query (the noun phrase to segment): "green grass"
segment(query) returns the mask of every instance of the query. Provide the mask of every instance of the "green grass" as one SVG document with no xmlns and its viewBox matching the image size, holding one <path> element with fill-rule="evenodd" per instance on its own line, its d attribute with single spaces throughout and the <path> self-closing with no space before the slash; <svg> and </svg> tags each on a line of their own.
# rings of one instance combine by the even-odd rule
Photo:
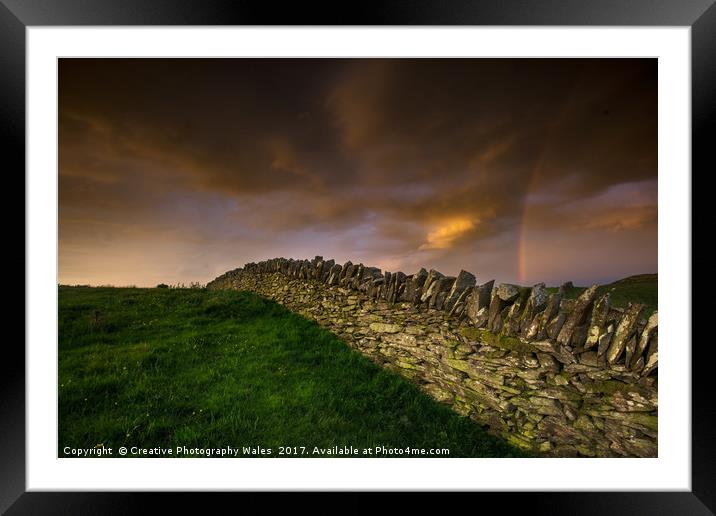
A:
<svg viewBox="0 0 716 516">
<path fill-rule="evenodd" d="M 611 291 L 611 301 L 613 306 L 624 308 L 631 302 L 645 304 L 645 309 L 643 314 L 649 315 L 658 308 L 658 278 L 657 274 L 642 274 L 625 278 L 606 285 L 603 285 L 598 288 L 598 297 Z M 587 287 L 574 287 L 566 290 L 565 298 L 570 299 L 578 297 Z M 550 292 L 557 292 L 557 286 L 546 289 Z"/>
<path fill-rule="evenodd" d="M 368 360 L 327 331 L 275 303 L 246 292 L 177 289 L 59 287 L 59 457 L 68 456 L 63 447 L 86 448 L 102 445 L 116 456 L 119 447 L 204 448 L 259 446 L 271 450 L 270 456 L 278 456 L 281 446 L 304 447 L 307 458 L 314 447 L 352 446 L 359 450 L 381 445 L 390 448 L 449 448 L 451 457 L 522 456 L 522 452 L 486 432 L 482 427 L 431 399 L 410 382 Z"/>
</svg>

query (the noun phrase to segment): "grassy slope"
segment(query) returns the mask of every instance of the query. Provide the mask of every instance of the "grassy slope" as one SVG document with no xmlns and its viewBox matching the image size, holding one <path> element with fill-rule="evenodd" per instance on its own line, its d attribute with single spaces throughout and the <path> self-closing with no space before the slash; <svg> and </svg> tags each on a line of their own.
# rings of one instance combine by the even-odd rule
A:
<svg viewBox="0 0 716 516">
<path fill-rule="evenodd" d="M 626 307 L 629 302 L 638 302 L 647 305 L 643 314 L 649 314 L 658 308 L 658 278 L 657 274 L 643 274 L 628 277 L 614 282 L 610 284 L 600 286 L 598 290 L 598 295 L 603 295 L 611 290 L 612 294 L 611 298 L 613 306 L 620 307 Z M 577 298 L 587 287 L 575 287 L 567 290 L 566 295 L 567 298 Z M 551 292 L 556 292 L 558 288 L 555 287 L 547 289 Z"/>
<path fill-rule="evenodd" d="M 276 304 L 248 293 L 196 290 L 59 287 L 59 455 L 64 446 L 91 447 L 100 443 L 109 446 L 177 447 L 264 446 L 277 453 L 279 446 L 326 446 L 450 447 L 450 456 L 518 456 L 522 454 L 503 441 L 486 434 L 483 428 L 430 399 L 411 383 L 379 367 L 312 322 L 291 313 Z"/>
</svg>

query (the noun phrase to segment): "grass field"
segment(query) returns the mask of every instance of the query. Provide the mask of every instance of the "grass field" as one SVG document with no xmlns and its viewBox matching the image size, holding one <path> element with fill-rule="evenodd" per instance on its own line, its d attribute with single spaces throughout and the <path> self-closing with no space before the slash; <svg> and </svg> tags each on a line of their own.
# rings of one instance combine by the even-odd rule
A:
<svg viewBox="0 0 716 516">
<path fill-rule="evenodd" d="M 645 304 L 644 314 L 648 316 L 652 312 L 658 308 L 658 278 L 657 274 L 642 274 L 625 278 L 599 287 L 597 295 L 601 296 L 611 291 L 611 302 L 613 306 L 624 308 L 630 302 L 637 302 Z M 579 296 L 587 287 L 574 287 L 567 290 L 565 294 L 568 299 L 575 298 Z M 558 288 L 554 287 L 547 290 L 551 292 L 556 292 Z"/>
<path fill-rule="evenodd" d="M 152 449 L 244 447 L 271 449 L 267 456 L 279 456 L 282 447 L 289 447 L 290 456 L 312 456 L 316 447 L 329 451 L 333 446 L 362 448 L 448 448 L 450 457 L 507 457 L 524 455 L 503 441 L 487 434 L 482 427 L 430 399 L 411 383 L 369 361 L 322 328 L 272 302 L 248 293 L 194 289 L 158 289 L 59 287 L 59 432 L 58 457 L 71 456 L 64 448 L 112 448 L 115 457 L 120 446 Z"/>
</svg>

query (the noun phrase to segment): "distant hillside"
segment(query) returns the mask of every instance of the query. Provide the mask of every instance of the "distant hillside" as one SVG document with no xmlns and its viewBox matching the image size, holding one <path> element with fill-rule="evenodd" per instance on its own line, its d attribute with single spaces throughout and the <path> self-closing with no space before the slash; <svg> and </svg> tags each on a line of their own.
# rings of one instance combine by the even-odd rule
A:
<svg viewBox="0 0 716 516">
<path fill-rule="evenodd" d="M 646 305 L 646 313 L 650 313 L 658 308 L 658 274 L 640 274 L 627 277 L 616 281 L 609 284 L 600 286 L 598 292 L 600 296 L 610 291 L 612 294 L 611 298 L 613 306 L 620 307 L 626 307 L 629 302 L 638 302 Z M 574 287 L 566 290 L 566 298 L 574 298 L 579 296 L 587 287 Z M 547 289 L 552 292 L 556 292 L 558 290 L 557 286 Z"/>
</svg>

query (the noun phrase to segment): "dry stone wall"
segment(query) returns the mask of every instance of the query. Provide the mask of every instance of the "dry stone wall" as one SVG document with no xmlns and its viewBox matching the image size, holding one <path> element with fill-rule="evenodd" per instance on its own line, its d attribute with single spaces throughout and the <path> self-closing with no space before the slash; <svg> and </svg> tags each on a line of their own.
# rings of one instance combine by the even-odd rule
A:
<svg viewBox="0 0 716 516">
<path fill-rule="evenodd" d="M 230 271 L 210 282 L 207 288 L 247 290 L 271 299 L 325 327 L 376 362 L 416 382 L 428 394 L 522 448 L 547 456 L 628 457 L 657 457 L 658 313 L 646 314 L 642 304 L 630 304 L 625 310 L 611 306 L 609 293 L 598 298 L 596 285 L 586 289 L 577 299 L 564 298 L 565 286 L 550 294 L 543 283 L 527 288 L 509 284 L 477 283 L 475 276 L 463 270 L 455 277 L 423 269 L 410 276 L 350 262 L 341 265 L 318 256 L 314 260 L 273 259 Z"/>
</svg>

